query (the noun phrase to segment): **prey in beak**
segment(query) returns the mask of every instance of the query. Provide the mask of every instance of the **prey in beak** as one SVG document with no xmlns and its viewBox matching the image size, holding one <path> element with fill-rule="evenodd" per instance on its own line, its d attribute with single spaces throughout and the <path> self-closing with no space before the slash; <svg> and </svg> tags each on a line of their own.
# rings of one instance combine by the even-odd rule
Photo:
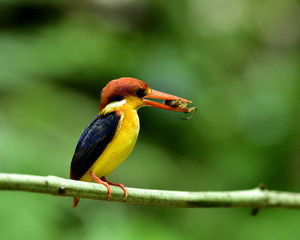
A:
<svg viewBox="0 0 300 240">
<path fill-rule="evenodd" d="M 147 106 L 151 106 L 162 109 L 167 110 L 173 111 L 184 112 L 186 113 L 194 111 L 190 117 L 184 118 L 179 118 L 185 120 L 190 120 L 193 116 L 197 109 L 197 107 L 194 107 L 188 108 L 188 104 L 193 102 L 189 100 L 169 94 L 165 93 L 155 90 L 152 89 L 150 94 L 149 94 L 142 98 L 142 100 L 145 104 Z M 157 102 L 149 100 L 148 99 L 148 98 L 153 99 L 162 99 L 165 101 L 162 103 Z"/>
</svg>

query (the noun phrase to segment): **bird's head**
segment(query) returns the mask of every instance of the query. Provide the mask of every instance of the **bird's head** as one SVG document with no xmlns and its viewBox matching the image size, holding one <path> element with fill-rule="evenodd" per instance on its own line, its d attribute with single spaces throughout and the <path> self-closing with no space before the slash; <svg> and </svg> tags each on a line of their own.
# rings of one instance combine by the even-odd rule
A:
<svg viewBox="0 0 300 240">
<path fill-rule="evenodd" d="M 140 80 L 134 78 L 124 77 L 114 80 L 110 81 L 102 90 L 101 95 L 100 114 L 106 114 L 116 110 L 125 104 L 129 104 L 132 109 L 138 109 L 144 106 L 151 106 L 162 109 L 174 111 L 188 112 L 188 109 L 175 108 L 162 103 L 160 103 L 153 101 L 147 99 L 152 98 L 168 100 L 176 100 L 180 99 L 182 102 L 186 102 L 190 103 L 191 101 L 172 95 L 154 90 L 150 88 L 147 84 Z"/>
</svg>

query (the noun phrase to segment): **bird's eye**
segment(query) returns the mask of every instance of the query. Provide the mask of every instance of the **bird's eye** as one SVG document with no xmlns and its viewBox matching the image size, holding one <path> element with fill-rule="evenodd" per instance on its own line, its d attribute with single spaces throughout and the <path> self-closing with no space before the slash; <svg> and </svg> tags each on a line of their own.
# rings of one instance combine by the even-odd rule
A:
<svg viewBox="0 0 300 240">
<path fill-rule="evenodd" d="M 113 102 L 120 101 L 124 99 L 124 97 L 120 95 L 116 95 L 118 96 L 114 96 L 109 98 L 109 102 Z"/>
<path fill-rule="evenodd" d="M 140 98 L 144 98 L 142 97 L 146 96 L 145 90 L 143 89 L 138 89 L 135 91 L 136 95 Z"/>
</svg>

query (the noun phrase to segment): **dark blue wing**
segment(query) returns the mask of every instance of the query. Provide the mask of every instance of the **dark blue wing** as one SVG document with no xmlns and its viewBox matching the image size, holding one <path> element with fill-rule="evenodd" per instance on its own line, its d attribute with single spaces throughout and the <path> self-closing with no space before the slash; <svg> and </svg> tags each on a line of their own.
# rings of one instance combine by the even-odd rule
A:
<svg viewBox="0 0 300 240">
<path fill-rule="evenodd" d="M 121 117 L 115 111 L 104 116 L 97 116 L 88 126 L 84 131 L 81 136 L 76 147 L 74 155 L 72 160 L 71 167 L 70 178 L 72 179 L 79 180 L 88 170 L 98 158 L 115 135 L 119 122 Z"/>
</svg>

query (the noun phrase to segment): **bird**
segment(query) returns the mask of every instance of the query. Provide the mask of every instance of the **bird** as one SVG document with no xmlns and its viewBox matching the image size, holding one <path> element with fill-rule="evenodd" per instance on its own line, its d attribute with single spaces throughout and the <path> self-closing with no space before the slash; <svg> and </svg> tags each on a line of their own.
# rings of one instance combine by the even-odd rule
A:
<svg viewBox="0 0 300 240">
<path fill-rule="evenodd" d="M 111 81 L 101 90 L 101 98 L 100 102 L 99 113 L 86 128 L 81 135 L 79 139 L 71 162 L 70 173 L 70 179 L 87 182 L 95 182 L 105 185 L 108 191 L 107 201 L 111 196 L 111 189 L 110 185 L 118 186 L 122 188 L 124 192 L 124 199 L 125 201 L 129 193 L 122 183 L 113 183 L 105 179 L 129 156 L 132 151 L 137 140 L 140 128 L 139 118 L 137 112 L 138 109 L 145 106 L 151 106 L 160 109 L 183 112 L 189 112 L 188 108 L 173 107 L 166 104 L 149 100 L 149 98 L 163 99 L 167 101 L 180 99 L 181 102 L 191 103 L 191 101 L 169 94 L 152 89 L 144 82 L 135 78 L 127 77 L 123 77 Z M 76 208 L 79 202 L 79 197 L 73 197 L 73 208 Z"/>
</svg>

